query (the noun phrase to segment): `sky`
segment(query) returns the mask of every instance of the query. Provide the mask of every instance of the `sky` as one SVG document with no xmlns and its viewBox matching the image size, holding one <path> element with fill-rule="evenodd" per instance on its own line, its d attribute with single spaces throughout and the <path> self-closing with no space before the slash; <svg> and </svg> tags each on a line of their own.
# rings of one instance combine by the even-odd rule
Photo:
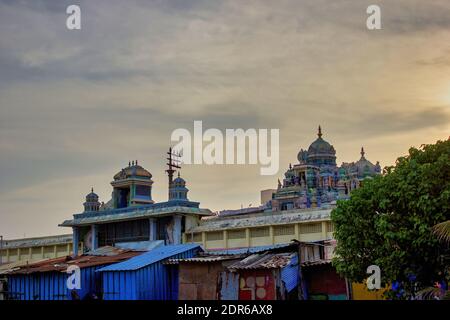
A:
<svg viewBox="0 0 450 320">
<path fill-rule="evenodd" d="M 167 200 L 167 178 L 165 174 L 165 152 L 174 143 L 169 139 L 173 130 L 184 127 L 192 132 L 194 120 L 202 120 L 204 128 L 275 128 L 280 130 L 280 169 L 275 176 L 260 176 L 260 165 L 185 165 L 181 171 L 189 189 L 189 198 L 214 211 L 260 205 L 260 190 L 276 187 L 289 163 L 296 163 L 297 152 L 316 139 L 318 125 L 322 126 L 323 138 L 335 146 L 338 164 L 359 160 L 361 145 L 365 148 L 367 158 L 384 166 L 391 165 L 411 147 L 447 139 L 450 131 L 450 1 L 397 0 L 393 1 L 367 0 L 251 0 L 247 1 L 229 0 L 104 0 L 88 1 L 0 0 L 0 234 L 7 239 L 69 233 L 70 229 L 58 227 L 59 223 L 82 211 L 83 199 L 92 187 L 104 202 L 110 200 L 112 176 L 134 159 L 153 174 L 153 197 L 156 202 Z M 66 7 L 77 3 L 81 8 L 81 30 L 67 30 Z M 366 29 L 367 7 L 372 4 L 380 5 L 382 30 Z"/>
</svg>

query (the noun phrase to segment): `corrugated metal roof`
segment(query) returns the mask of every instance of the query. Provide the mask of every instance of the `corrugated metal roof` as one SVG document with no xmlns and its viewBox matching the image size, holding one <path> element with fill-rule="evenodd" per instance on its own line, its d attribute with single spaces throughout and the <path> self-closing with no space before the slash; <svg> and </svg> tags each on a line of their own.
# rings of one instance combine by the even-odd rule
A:
<svg viewBox="0 0 450 320">
<path fill-rule="evenodd" d="M 262 269 L 275 269 L 282 268 L 286 266 L 290 263 L 292 258 L 298 254 L 294 253 L 265 253 L 263 254 L 255 254 L 251 255 L 244 259 L 229 266 L 228 269 L 233 270 Z"/>
<path fill-rule="evenodd" d="M 158 247 L 150 251 L 135 257 L 126 261 L 105 267 L 101 269 L 97 270 L 98 272 L 111 271 L 125 271 L 136 270 L 154 263 L 170 257 L 183 252 L 197 248 L 202 248 L 197 244 L 182 244 L 180 245 L 170 245 Z"/>
<path fill-rule="evenodd" d="M 38 260 L 35 260 L 31 262 L 29 261 L 19 261 L 3 264 L 0 265 L 0 275 L 5 274 L 11 273 L 12 271 L 17 270 L 21 267 L 25 266 L 28 264 L 32 263 L 36 263 L 41 262 L 46 260 L 48 259 L 42 259 Z"/>
<path fill-rule="evenodd" d="M 84 255 L 73 258 L 69 256 L 46 260 L 40 262 L 28 264 L 12 270 L 7 274 L 26 274 L 47 272 L 51 272 L 55 271 L 60 272 L 65 272 L 70 265 L 75 265 L 82 269 L 88 267 L 105 265 L 115 263 L 135 257 L 143 252 L 119 249 L 119 251 L 115 251 L 116 254 L 112 255 L 98 256 L 100 255 Z"/>
<path fill-rule="evenodd" d="M 290 243 L 261 246 L 249 247 L 233 249 L 219 250 L 210 250 L 205 252 L 206 254 L 211 255 L 229 255 L 248 254 L 262 252 L 276 249 L 285 248 L 292 246 L 296 246 L 297 245 L 294 241 Z"/>
<path fill-rule="evenodd" d="M 302 267 L 306 267 L 320 265 L 332 264 L 331 260 L 315 260 L 317 261 L 312 261 L 302 262 L 301 265 Z"/>
<path fill-rule="evenodd" d="M 217 262 L 229 260 L 240 259 L 244 257 L 241 255 L 235 255 L 237 256 L 231 255 L 226 255 L 224 256 L 202 256 L 190 258 L 180 259 L 169 259 L 164 263 L 167 264 L 177 264 L 181 262 L 188 263 L 202 263 Z"/>
<path fill-rule="evenodd" d="M 281 271 L 281 278 L 284 283 L 286 288 L 288 292 L 290 292 L 298 286 L 299 276 L 298 260 L 298 256 L 299 255 L 295 254 L 290 261 L 287 266 L 283 267 Z"/>
</svg>

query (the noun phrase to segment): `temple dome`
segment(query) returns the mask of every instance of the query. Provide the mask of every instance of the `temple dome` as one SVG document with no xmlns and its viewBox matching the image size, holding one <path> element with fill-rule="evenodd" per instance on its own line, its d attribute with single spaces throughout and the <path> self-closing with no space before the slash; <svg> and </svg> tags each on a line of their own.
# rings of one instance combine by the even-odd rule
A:
<svg viewBox="0 0 450 320">
<path fill-rule="evenodd" d="M 84 211 L 87 212 L 95 211 L 99 211 L 100 206 L 99 197 L 96 193 L 95 194 L 92 187 L 90 193 L 86 195 L 86 202 L 82 205 L 84 205 Z"/>
<path fill-rule="evenodd" d="M 308 152 L 305 150 L 301 149 L 298 154 L 297 157 L 298 160 L 300 164 L 306 164 L 307 160 Z"/>
<path fill-rule="evenodd" d="M 319 125 L 318 138 L 309 146 L 308 150 L 308 154 L 310 155 L 317 154 L 330 154 L 335 155 L 335 150 L 333 146 L 322 138 L 322 135 L 321 128 Z"/>
<path fill-rule="evenodd" d="M 178 177 L 175 179 L 173 181 L 169 188 L 169 201 L 174 200 L 188 200 L 187 198 L 187 194 L 189 190 L 186 187 L 186 181 L 182 178 L 180 176 L 178 172 Z"/>
<path fill-rule="evenodd" d="M 320 167 L 325 166 L 329 166 L 336 167 L 336 155 L 335 157 L 336 152 L 333 146 L 322 138 L 321 128 L 319 125 L 318 132 L 318 138 L 309 146 L 307 154 L 307 164 L 316 166 Z"/>
<path fill-rule="evenodd" d="M 150 179 L 152 176 L 152 174 L 141 166 L 137 164 L 137 160 L 136 163 L 131 164 L 127 167 L 118 172 L 115 176 L 114 174 L 114 180 L 121 180 L 126 179 L 132 177 L 137 177 Z"/>
<path fill-rule="evenodd" d="M 354 165 L 359 175 L 376 173 L 380 171 L 379 167 L 380 167 L 378 162 L 375 166 L 372 162 L 371 162 L 365 158 L 365 152 L 363 146 L 361 149 L 361 157 Z"/>
<path fill-rule="evenodd" d="M 179 176 L 175 179 L 174 179 L 173 183 L 175 184 L 173 185 L 181 186 L 185 186 L 186 183 L 184 179 Z"/>
<path fill-rule="evenodd" d="M 86 202 L 97 202 L 99 198 L 99 196 L 95 193 L 93 192 L 93 188 L 91 188 L 91 192 L 90 193 L 86 195 Z"/>
</svg>

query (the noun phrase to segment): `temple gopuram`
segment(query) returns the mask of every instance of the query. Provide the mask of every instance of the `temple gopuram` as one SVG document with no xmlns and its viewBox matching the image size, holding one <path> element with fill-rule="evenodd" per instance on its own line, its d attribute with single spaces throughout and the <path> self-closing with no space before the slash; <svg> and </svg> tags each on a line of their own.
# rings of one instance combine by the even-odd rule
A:
<svg viewBox="0 0 450 320">
<path fill-rule="evenodd" d="M 361 157 L 358 161 L 350 163 L 343 163 L 339 168 L 336 164 L 336 152 L 333 146 L 328 142 L 322 138 L 323 134 L 319 125 L 317 139 L 312 143 L 307 150 L 301 149 L 297 155 L 298 163 L 293 165 L 290 164 L 282 182 L 278 181 L 278 187 L 271 200 L 266 205 L 266 210 L 271 211 L 276 211 L 322 207 L 328 207 L 333 204 L 339 199 L 345 199 L 349 197 L 350 191 L 359 187 L 363 179 L 370 178 L 381 173 L 381 168 L 378 161 L 375 165 L 365 158 L 365 153 L 363 148 L 361 148 Z"/>
</svg>

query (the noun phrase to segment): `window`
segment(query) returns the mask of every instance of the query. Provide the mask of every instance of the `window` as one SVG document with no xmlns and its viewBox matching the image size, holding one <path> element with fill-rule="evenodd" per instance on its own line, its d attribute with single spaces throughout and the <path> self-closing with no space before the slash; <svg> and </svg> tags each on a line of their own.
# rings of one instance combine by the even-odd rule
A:
<svg viewBox="0 0 450 320">
<path fill-rule="evenodd" d="M 316 233 L 320 233 L 322 232 L 322 228 L 321 223 L 316 223 L 312 224 L 310 223 L 308 224 L 300 224 L 300 232 L 301 234 Z"/>
<path fill-rule="evenodd" d="M 238 230 L 232 230 L 228 231 L 228 239 L 244 239 L 246 238 L 246 234 L 245 229 L 242 229 Z"/>
<path fill-rule="evenodd" d="M 327 232 L 334 232 L 334 226 L 331 222 L 327 222 Z"/>
<path fill-rule="evenodd" d="M 149 219 L 143 220 L 125 221 L 117 223 L 101 224 L 98 228 L 98 240 L 99 246 L 112 245 L 118 242 L 126 242 L 145 241 L 149 241 Z"/>
<path fill-rule="evenodd" d="M 251 237 L 268 237 L 270 233 L 268 227 L 263 227 L 265 228 L 256 228 L 250 229 L 250 233 Z"/>
<path fill-rule="evenodd" d="M 206 240 L 209 241 L 216 241 L 223 240 L 223 232 L 221 231 L 217 231 L 215 232 L 210 232 L 206 233 Z"/>
<path fill-rule="evenodd" d="M 151 190 L 149 186 L 140 185 L 136 185 L 136 189 L 135 189 L 137 197 L 138 196 L 149 196 L 150 194 L 150 190 Z"/>
<path fill-rule="evenodd" d="M 295 233 L 295 229 L 294 225 L 287 225 L 283 226 L 278 226 L 274 227 L 274 235 L 277 236 L 290 235 L 294 235 Z"/>
<path fill-rule="evenodd" d="M 187 242 L 202 242 L 202 233 L 186 233 L 186 238 Z"/>
<path fill-rule="evenodd" d="M 281 208 L 281 210 L 290 210 L 294 209 L 294 205 L 293 202 L 285 202 L 287 203 L 282 203 Z"/>
</svg>

